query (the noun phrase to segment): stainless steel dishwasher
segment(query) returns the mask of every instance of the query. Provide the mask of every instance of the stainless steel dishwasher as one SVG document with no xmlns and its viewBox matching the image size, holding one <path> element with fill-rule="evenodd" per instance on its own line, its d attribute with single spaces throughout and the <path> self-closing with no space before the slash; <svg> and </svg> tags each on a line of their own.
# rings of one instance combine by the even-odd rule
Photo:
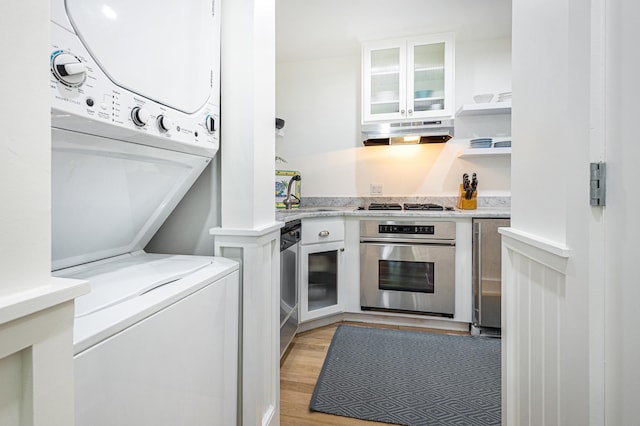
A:
<svg viewBox="0 0 640 426">
<path fill-rule="evenodd" d="M 280 353 L 281 358 L 298 330 L 298 293 L 297 289 L 298 277 L 298 268 L 299 244 L 301 237 L 301 220 L 295 220 L 286 223 L 281 229 L 280 252 Z"/>
<path fill-rule="evenodd" d="M 497 228 L 510 226 L 510 219 L 485 218 L 481 219 L 473 219 L 473 326 L 488 329 L 501 329 L 501 239 Z"/>
</svg>

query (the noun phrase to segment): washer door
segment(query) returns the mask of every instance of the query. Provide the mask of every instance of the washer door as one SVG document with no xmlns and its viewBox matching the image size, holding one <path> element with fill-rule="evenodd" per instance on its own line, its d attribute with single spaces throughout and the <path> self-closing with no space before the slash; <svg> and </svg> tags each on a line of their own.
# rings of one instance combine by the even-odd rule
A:
<svg viewBox="0 0 640 426">
<path fill-rule="evenodd" d="M 91 55 L 108 77 L 117 85 L 172 108 L 188 113 L 194 113 L 206 103 L 211 93 L 215 50 L 212 45 L 218 42 L 215 29 L 219 21 L 212 11 L 214 3 L 210 0 L 167 0 L 160 2 L 149 0 L 66 0 L 67 13 L 76 32 Z"/>
</svg>

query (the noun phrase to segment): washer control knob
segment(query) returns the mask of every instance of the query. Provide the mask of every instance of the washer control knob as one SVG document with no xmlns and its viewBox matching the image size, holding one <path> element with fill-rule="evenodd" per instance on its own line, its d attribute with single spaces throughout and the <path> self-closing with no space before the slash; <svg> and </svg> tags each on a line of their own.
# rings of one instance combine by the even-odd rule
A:
<svg viewBox="0 0 640 426">
<path fill-rule="evenodd" d="M 156 120 L 157 124 L 158 127 L 161 132 L 166 132 L 171 130 L 174 128 L 174 124 L 170 118 L 165 115 L 159 115 Z"/>
<path fill-rule="evenodd" d="M 69 87 L 78 87 L 82 85 L 86 78 L 86 68 L 79 58 L 69 53 L 63 51 L 59 51 L 51 55 L 51 61 L 50 65 L 53 75 L 63 84 Z"/>
<path fill-rule="evenodd" d="M 212 134 L 216 131 L 216 128 L 215 117 L 211 115 L 207 115 L 205 119 L 205 125 L 208 132 Z"/>
<path fill-rule="evenodd" d="M 131 117 L 135 125 L 139 127 L 144 127 L 149 120 L 150 116 L 149 112 L 145 109 L 141 107 L 134 107 L 131 112 Z"/>
</svg>

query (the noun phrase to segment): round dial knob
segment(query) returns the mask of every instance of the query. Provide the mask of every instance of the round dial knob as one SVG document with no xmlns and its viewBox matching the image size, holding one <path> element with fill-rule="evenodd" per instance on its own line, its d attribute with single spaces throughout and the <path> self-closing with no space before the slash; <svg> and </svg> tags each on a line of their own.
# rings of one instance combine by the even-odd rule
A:
<svg viewBox="0 0 640 426">
<path fill-rule="evenodd" d="M 150 117 L 149 112 L 145 109 L 141 107 L 134 107 L 131 113 L 131 117 L 135 125 L 139 127 L 142 127 L 146 125 Z"/>
<path fill-rule="evenodd" d="M 215 117 L 210 115 L 207 115 L 205 119 L 205 124 L 206 128 L 209 133 L 213 133 L 216 131 L 215 122 Z"/>
<path fill-rule="evenodd" d="M 80 59 L 72 54 L 61 51 L 51 56 L 51 70 L 54 76 L 63 84 L 70 87 L 78 87 L 82 85 L 86 78 L 86 68 Z"/>
<path fill-rule="evenodd" d="M 174 128 L 174 124 L 170 118 L 164 115 L 159 115 L 157 118 L 157 125 L 160 131 L 165 132 L 173 129 Z"/>
</svg>

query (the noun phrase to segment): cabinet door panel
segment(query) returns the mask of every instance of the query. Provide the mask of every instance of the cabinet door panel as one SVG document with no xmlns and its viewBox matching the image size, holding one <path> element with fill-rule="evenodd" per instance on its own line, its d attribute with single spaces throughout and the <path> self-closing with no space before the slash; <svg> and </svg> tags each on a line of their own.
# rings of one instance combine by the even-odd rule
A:
<svg viewBox="0 0 640 426">
<path fill-rule="evenodd" d="M 344 242 L 340 242 L 306 245 L 301 246 L 300 267 L 300 314 L 301 322 L 341 312 L 339 296 L 339 291 L 342 262 L 342 255 L 344 247 Z"/>
<path fill-rule="evenodd" d="M 370 121 L 402 118 L 406 107 L 406 43 L 390 42 L 385 42 L 363 49 L 363 65 L 364 69 L 363 82 L 363 120 Z"/>
<path fill-rule="evenodd" d="M 417 45 L 413 46 L 413 55 L 414 59 L 413 68 L 413 91 L 413 112 L 443 110 L 444 108 L 445 82 L 445 43 L 433 43 L 435 44 Z"/>
<path fill-rule="evenodd" d="M 448 34 L 437 35 L 417 38 L 408 40 L 407 58 L 409 74 L 408 78 L 407 93 L 409 116 L 414 118 L 431 117 L 443 117 L 453 115 L 454 49 L 453 35 Z"/>
<path fill-rule="evenodd" d="M 454 39 L 452 34 L 440 34 L 407 39 L 397 39 L 363 44 L 362 109 L 362 122 L 402 120 L 417 118 L 446 117 L 453 115 L 454 49 Z"/>
</svg>

